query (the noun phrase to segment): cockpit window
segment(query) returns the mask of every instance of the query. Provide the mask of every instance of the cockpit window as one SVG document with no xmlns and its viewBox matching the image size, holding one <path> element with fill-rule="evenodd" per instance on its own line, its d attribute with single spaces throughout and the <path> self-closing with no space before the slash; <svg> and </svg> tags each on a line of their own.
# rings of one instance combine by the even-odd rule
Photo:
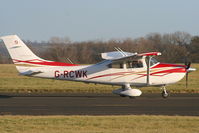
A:
<svg viewBox="0 0 199 133">
<path fill-rule="evenodd" d="M 127 64 L 127 68 L 139 68 L 143 67 L 143 64 L 141 60 L 131 60 L 133 61 L 128 61 Z"/>
<path fill-rule="evenodd" d="M 152 66 L 158 63 L 158 62 L 155 58 L 151 58 L 150 62 L 150 66 Z"/>
<path fill-rule="evenodd" d="M 109 68 L 113 68 L 122 69 L 123 67 L 123 63 L 119 63 L 117 62 L 115 63 L 109 64 L 108 66 Z"/>
<path fill-rule="evenodd" d="M 124 67 L 124 63 L 126 63 L 126 68 L 142 68 L 143 67 L 143 63 L 142 60 L 129 60 L 131 61 L 121 62 L 117 62 L 109 64 L 108 67 L 110 68 L 123 69 Z"/>
</svg>

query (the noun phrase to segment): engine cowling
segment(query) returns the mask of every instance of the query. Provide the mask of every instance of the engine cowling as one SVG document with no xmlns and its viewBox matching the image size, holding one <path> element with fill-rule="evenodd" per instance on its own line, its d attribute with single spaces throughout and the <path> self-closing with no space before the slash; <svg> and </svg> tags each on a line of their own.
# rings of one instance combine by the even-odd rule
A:
<svg viewBox="0 0 199 133">
<path fill-rule="evenodd" d="M 133 97 L 140 96 L 142 94 L 141 90 L 137 89 L 128 89 L 124 90 L 123 88 L 119 88 L 119 89 L 113 91 L 113 93 L 118 95 L 127 96 Z"/>
</svg>

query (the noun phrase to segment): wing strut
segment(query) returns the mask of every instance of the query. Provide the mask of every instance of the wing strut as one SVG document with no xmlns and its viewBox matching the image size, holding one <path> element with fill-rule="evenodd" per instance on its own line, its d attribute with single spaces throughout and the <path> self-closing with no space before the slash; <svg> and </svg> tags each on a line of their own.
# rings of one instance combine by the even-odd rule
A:
<svg viewBox="0 0 199 133">
<path fill-rule="evenodd" d="M 75 64 L 69 59 L 71 58 L 66 58 L 71 64 Z"/>
<path fill-rule="evenodd" d="M 148 86 L 149 84 L 150 86 L 150 66 L 151 58 L 153 57 L 150 56 L 145 57 L 147 58 L 147 82 L 146 80 Z"/>
<path fill-rule="evenodd" d="M 120 54 L 124 57 L 128 55 L 122 50 L 122 49 L 118 47 L 114 47 L 119 53 L 120 51 Z"/>
</svg>

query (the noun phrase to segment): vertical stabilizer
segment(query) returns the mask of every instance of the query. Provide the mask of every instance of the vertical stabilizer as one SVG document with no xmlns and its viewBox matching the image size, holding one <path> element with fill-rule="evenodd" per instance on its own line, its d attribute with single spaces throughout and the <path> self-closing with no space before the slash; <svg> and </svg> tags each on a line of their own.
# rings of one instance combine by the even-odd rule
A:
<svg viewBox="0 0 199 133">
<path fill-rule="evenodd" d="M 9 53 L 14 64 L 16 64 L 16 66 L 17 70 L 21 73 L 23 73 L 27 71 L 32 67 L 35 66 L 39 66 L 36 64 L 31 64 L 30 61 L 32 62 L 45 61 L 34 54 L 23 42 L 17 35 L 8 35 L 10 36 L 6 36 L 0 37 L 0 39 L 2 39 Z"/>
<path fill-rule="evenodd" d="M 33 53 L 23 42 L 17 35 L 11 35 L 2 37 L 1 38 L 3 41 L 12 59 L 15 64 L 19 63 L 19 61 L 34 60 L 38 59 L 41 60 L 41 58 L 40 58 Z"/>
<path fill-rule="evenodd" d="M 77 66 L 76 64 L 64 63 L 60 62 L 56 62 L 42 59 L 34 54 L 23 42 L 17 35 L 8 35 L 10 36 L 6 36 L 0 37 L 0 39 L 2 39 L 12 59 L 12 60 L 16 66 L 17 70 L 21 73 L 22 73 L 26 72 L 30 70 L 37 69 L 34 67 L 45 67 L 62 66 Z"/>
</svg>

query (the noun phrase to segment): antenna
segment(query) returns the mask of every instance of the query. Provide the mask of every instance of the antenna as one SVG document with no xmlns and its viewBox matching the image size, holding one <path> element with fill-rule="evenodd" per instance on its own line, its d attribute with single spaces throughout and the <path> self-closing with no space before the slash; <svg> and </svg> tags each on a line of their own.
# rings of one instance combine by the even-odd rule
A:
<svg viewBox="0 0 199 133">
<path fill-rule="evenodd" d="M 121 48 L 117 47 L 126 57 L 127 55 Z"/>
<path fill-rule="evenodd" d="M 68 58 L 67 59 L 71 64 L 75 64 Z"/>
<path fill-rule="evenodd" d="M 121 56 L 125 56 L 123 57 L 128 56 L 118 47 L 113 47 L 119 52 L 121 52 L 119 53 L 123 55 Z"/>
</svg>

